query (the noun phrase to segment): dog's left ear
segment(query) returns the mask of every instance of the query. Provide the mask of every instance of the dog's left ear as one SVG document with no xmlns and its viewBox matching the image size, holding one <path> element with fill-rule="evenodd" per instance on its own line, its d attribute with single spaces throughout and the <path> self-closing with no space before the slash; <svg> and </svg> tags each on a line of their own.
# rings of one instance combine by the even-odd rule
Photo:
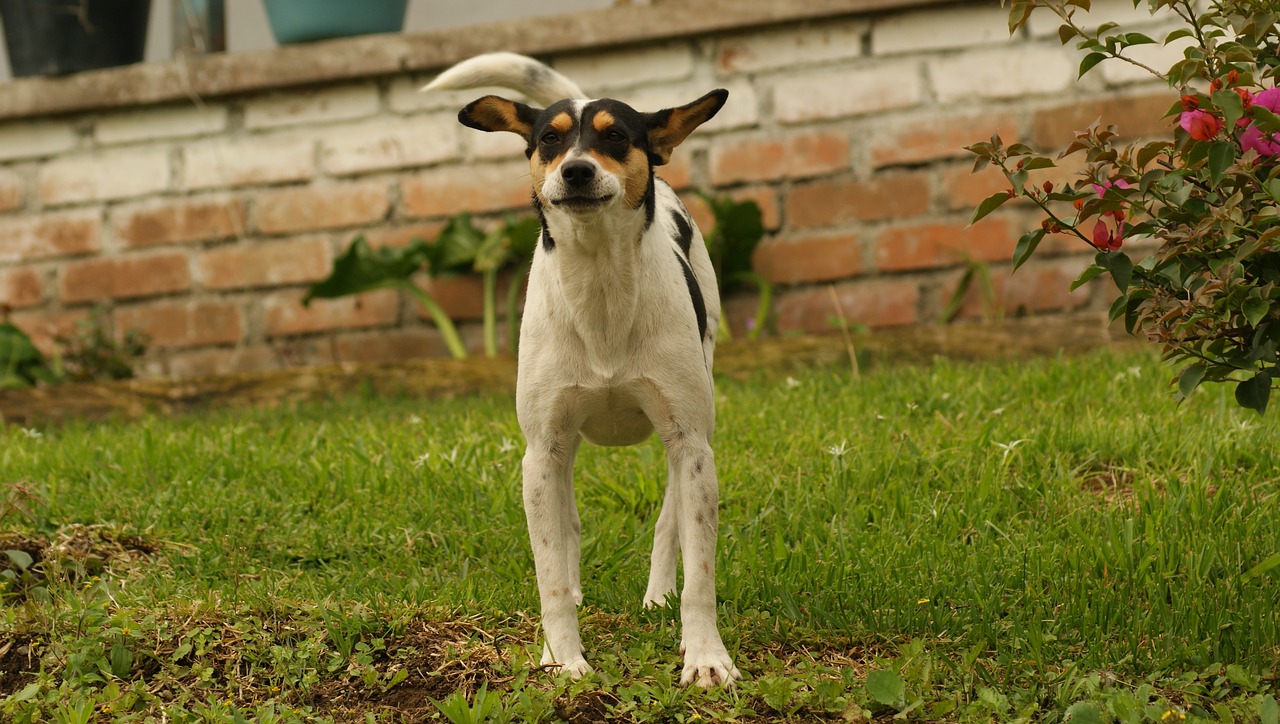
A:
<svg viewBox="0 0 1280 724">
<path fill-rule="evenodd" d="M 648 114 L 647 120 L 649 145 L 654 165 L 662 165 L 669 162 L 672 151 L 681 143 L 699 126 L 714 117 L 727 100 L 728 91 L 724 89 L 716 89 L 689 104 Z"/>
<path fill-rule="evenodd" d="M 542 112 L 527 105 L 493 95 L 489 95 L 472 102 L 459 112 L 458 118 L 463 125 L 483 131 L 504 131 L 518 134 L 527 141 L 531 138 L 533 126 Z"/>
</svg>

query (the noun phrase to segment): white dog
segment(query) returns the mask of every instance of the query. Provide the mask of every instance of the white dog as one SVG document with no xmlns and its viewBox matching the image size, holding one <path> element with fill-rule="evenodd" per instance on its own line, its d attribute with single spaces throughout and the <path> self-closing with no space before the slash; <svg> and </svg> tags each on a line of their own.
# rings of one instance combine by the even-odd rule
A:
<svg viewBox="0 0 1280 724">
<path fill-rule="evenodd" d="M 462 124 L 481 130 L 514 132 L 526 140 L 532 178 L 533 204 L 541 220 L 541 238 L 533 260 L 520 340 L 516 412 L 527 443 L 523 464 L 523 497 L 534 558 L 546 641 L 542 660 L 577 677 L 589 672 L 578 628 L 580 525 L 573 489 L 573 464 L 581 439 L 602 445 L 633 445 L 657 432 L 667 451 L 669 480 L 657 524 L 645 606 L 662 604 L 676 588 L 677 551 L 683 556 L 684 585 L 681 597 L 683 684 L 731 686 L 740 677 L 716 627 L 715 554 L 717 539 L 718 485 L 711 443 L 714 426 L 712 359 L 721 308 L 712 264 L 698 229 L 670 186 L 654 176 L 653 167 L 667 163 L 674 148 L 723 106 L 728 92 L 717 89 L 687 105 L 644 114 L 615 99 L 588 100 L 576 84 L 536 60 L 511 53 L 495 53 L 469 59 L 446 71 L 423 90 L 500 86 L 517 90 L 546 108 L 537 108 L 495 96 L 481 97 L 458 113 Z"/>
</svg>

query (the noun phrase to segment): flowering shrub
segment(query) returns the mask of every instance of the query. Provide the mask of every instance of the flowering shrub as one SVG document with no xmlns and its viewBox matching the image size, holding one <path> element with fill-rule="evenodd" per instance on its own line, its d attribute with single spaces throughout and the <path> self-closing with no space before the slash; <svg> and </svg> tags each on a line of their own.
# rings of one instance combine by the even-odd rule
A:
<svg viewBox="0 0 1280 724">
<path fill-rule="evenodd" d="M 1171 97 L 1169 136 L 1141 144 L 1117 145 L 1117 128 L 1096 123 L 1079 132 L 1057 159 L 1083 153 L 1086 166 L 1075 180 L 1056 186 L 1051 182 L 1033 183 L 1031 173 L 1056 166 L 1055 160 L 1021 144 L 1005 146 L 998 136 L 967 148 L 977 156 L 975 171 L 990 164 L 1002 169 L 1012 188 L 985 199 L 974 212 L 974 222 L 1013 198 L 1026 199 L 1044 211 L 1042 226 L 1023 235 L 1014 250 L 1014 269 L 1028 261 L 1046 235 L 1062 233 L 1094 248 L 1097 257 L 1071 289 L 1106 273 L 1121 292 L 1111 309 L 1111 320 L 1123 318 L 1128 330 L 1160 344 L 1166 360 L 1180 367 L 1176 378 L 1179 398 L 1189 395 L 1202 381 L 1234 381 L 1238 404 L 1264 413 L 1274 382 L 1280 378 L 1276 355 L 1280 340 L 1280 167 L 1280 9 L 1271 0 L 1220 0 L 1206 4 L 1182 0 L 1134 0 L 1135 8 L 1145 1 L 1150 13 L 1180 17 L 1182 25 L 1159 41 L 1140 33 L 1122 32 L 1111 22 L 1090 30 L 1076 21 L 1089 7 L 1089 0 L 1011 0 L 1010 32 L 1024 28 L 1034 9 L 1046 9 L 1060 18 L 1059 38 L 1085 51 L 1080 76 L 1105 60 L 1132 63 L 1165 80 L 1181 97 Z M 1129 48 L 1157 43 L 1187 45 L 1182 58 L 1162 73 L 1130 57 Z M 1137 264 L 1127 253 L 1138 240 L 1149 240 Z"/>
</svg>

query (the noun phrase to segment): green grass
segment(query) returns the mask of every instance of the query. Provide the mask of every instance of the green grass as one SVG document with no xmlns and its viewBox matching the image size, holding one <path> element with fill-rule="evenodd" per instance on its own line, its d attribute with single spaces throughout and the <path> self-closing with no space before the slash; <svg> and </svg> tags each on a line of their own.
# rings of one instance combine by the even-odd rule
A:
<svg viewBox="0 0 1280 724">
<path fill-rule="evenodd" d="M 0 719 L 19 721 L 289 721 L 597 719 L 604 714 L 635 721 L 936 719 L 1077 721 L 1274 720 L 1280 645 L 1280 422 L 1237 408 L 1228 389 L 1206 387 L 1180 406 L 1169 397 L 1166 371 L 1152 357 L 1099 353 L 1077 358 L 884 370 L 858 380 L 822 369 L 787 379 L 719 380 L 717 456 L 722 502 L 718 579 L 722 631 L 747 679 L 733 692 L 680 689 L 675 610 L 640 611 L 652 532 L 665 481 L 664 453 L 655 441 L 630 449 L 583 448 L 575 482 L 583 522 L 584 638 L 597 675 L 577 683 L 537 668 L 536 594 L 520 496 L 521 441 L 510 394 L 431 402 L 402 399 L 347 400 L 290 409 L 0 432 L 0 481 L 11 481 L 0 502 L 0 547 L 44 548 L 42 570 L 13 571 L 0 617 L 0 709 Z"/>
</svg>

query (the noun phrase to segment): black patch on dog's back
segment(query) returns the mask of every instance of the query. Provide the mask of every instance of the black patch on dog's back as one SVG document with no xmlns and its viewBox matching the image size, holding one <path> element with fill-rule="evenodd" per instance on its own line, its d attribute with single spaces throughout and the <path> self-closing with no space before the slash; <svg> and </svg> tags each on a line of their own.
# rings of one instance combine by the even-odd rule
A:
<svg viewBox="0 0 1280 724">
<path fill-rule="evenodd" d="M 707 318 L 705 303 L 701 293 L 700 288 L 690 265 L 680 253 L 673 250 L 678 261 L 682 268 L 688 287 L 698 326 L 698 340 L 703 340 L 706 334 Z"/>
<path fill-rule="evenodd" d="M 672 217 L 676 227 L 678 235 L 676 241 L 680 248 L 684 253 L 686 260 L 689 256 L 693 237 L 693 229 L 690 221 L 680 209 L 672 209 Z"/>
</svg>

